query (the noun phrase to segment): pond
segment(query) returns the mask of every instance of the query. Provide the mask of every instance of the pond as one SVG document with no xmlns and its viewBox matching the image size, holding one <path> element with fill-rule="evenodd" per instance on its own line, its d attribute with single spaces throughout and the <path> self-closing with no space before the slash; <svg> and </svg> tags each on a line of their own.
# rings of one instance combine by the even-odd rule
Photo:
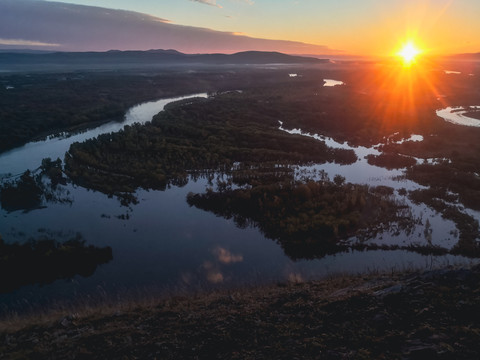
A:
<svg viewBox="0 0 480 360">
<path fill-rule="evenodd" d="M 139 203 L 128 208 L 121 205 L 118 199 L 71 184 L 62 186 L 63 193 L 70 201 L 62 203 L 48 203 L 46 207 L 26 212 L 0 210 L 0 233 L 6 242 L 25 242 L 31 237 L 48 234 L 61 241 L 79 232 L 89 245 L 112 247 L 114 260 L 100 266 L 91 277 L 76 276 L 70 280 L 58 280 L 46 285 L 30 285 L 0 296 L 1 312 L 23 311 L 55 303 L 109 299 L 118 299 L 171 292 L 271 283 L 278 281 L 314 279 L 336 273 L 353 273 L 382 270 L 400 270 L 417 267 L 429 267 L 457 263 L 468 263 L 467 259 L 457 256 L 426 256 L 399 250 L 393 251 L 348 252 L 313 260 L 292 261 L 278 244 L 262 235 L 255 227 L 238 228 L 235 223 L 188 205 L 185 198 L 189 192 L 203 192 L 208 185 L 207 178 L 190 179 L 184 187 L 170 186 L 166 191 L 149 191 L 141 189 L 137 191 Z M 106 132 L 118 131 L 127 124 L 147 122 L 168 103 L 180 98 L 144 103 L 129 110 L 123 123 L 110 123 L 74 136 L 50 137 L 43 141 L 31 143 L 0 155 L 0 169 L 4 177 L 16 176 L 27 169 L 37 169 L 43 157 L 62 158 L 72 142 L 84 140 Z M 402 170 L 388 170 L 368 164 L 364 156 L 379 153 L 375 148 L 352 147 L 318 135 L 302 134 L 316 137 L 333 147 L 352 148 L 360 159 L 352 165 L 323 164 L 297 168 L 297 177 L 305 176 L 314 177 L 323 170 L 332 178 L 337 174 L 344 176 L 347 181 L 372 185 L 386 185 L 398 190 L 402 188 L 413 189 L 419 187 L 414 183 L 401 179 Z M 429 219 L 433 229 L 432 243 L 450 248 L 456 241 L 451 234 L 455 227 L 452 222 L 443 219 L 425 206 L 415 206 L 404 196 L 400 196 L 418 218 Z M 396 236 L 381 233 L 373 241 L 382 244 L 423 242 L 424 226 L 420 223 L 412 234 Z M 303 134 L 300 130 L 286 130 L 279 126 L 285 131 Z"/>
</svg>

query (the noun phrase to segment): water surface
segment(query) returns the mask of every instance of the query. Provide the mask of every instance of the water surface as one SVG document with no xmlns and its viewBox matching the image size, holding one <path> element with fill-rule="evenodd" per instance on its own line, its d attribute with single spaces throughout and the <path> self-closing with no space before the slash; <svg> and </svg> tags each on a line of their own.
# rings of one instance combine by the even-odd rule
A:
<svg viewBox="0 0 480 360">
<path fill-rule="evenodd" d="M 324 86 L 327 87 L 331 87 L 340 85 L 344 85 L 345 83 L 341 81 L 330 79 L 324 79 Z"/>
<path fill-rule="evenodd" d="M 59 136 L 51 136 L 42 141 L 30 142 L 21 147 L 5 152 L 0 154 L 0 178 L 8 174 L 16 175 L 22 173 L 27 169 L 32 170 L 36 169 L 40 165 L 43 158 L 49 157 L 54 160 L 57 158 L 63 159 L 71 144 L 75 142 L 82 142 L 106 133 L 117 132 L 122 129 L 127 125 L 131 125 L 135 123 L 143 124 L 148 121 L 151 121 L 154 115 L 161 111 L 165 105 L 171 102 L 180 100 L 191 97 L 207 97 L 206 93 L 205 93 L 148 102 L 133 107 L 127 111 L 123 121 L 119 122 L 110 122 L 86 131 L 72 135 L 66 134 Z"/>
<path fill-rule="evenodd" d="M 71 184 L 64 187 L 65 194 L 71 199 L 71 203 L 47 204 L 46 208 L 34 210 L 26 213 L 18 211 L 9 213 L 0 209 L 0 233 L 7 242 L 22 241 L 48 232 L 60 240 L 78 232 L 91 244 L 98 246 L 111 246 L 113 250 L 113 261 L 99 267 L 93 276 L 86 278 L 77 276 L 70 281 L 61 280 L 45 286 L 26 286 L 10 294 L 0 295 L 1 310 L 10 311 L 76 299 L 112 298 L 177 290 L 266 283 L 303 279 L 313 279 L 339 272 L 348 273 L 383 270 L 401 270 L 413 267 L 428 267 L 470 262 L 466 258 L 450 256 L 435 257 L 400 251 L 347 252 L 314 260 L 291 261 L 277 243 L 264 237 L 256 228 L 239 229 L 232 220 L 226 220 L 188 205 L 185 198 L 189 192 L 203 192 L 208 185 L 207 179 L 201 178 L 182 187 L 172 186 L 165 191 L 150 191 L 139 189 L 136 194 L 140 203 L 129 208 L 120 205 L 118 199 Z M 127 124 L 144 123 L 161 110 L 166 103 L 183 98 L 175 98 L 142 104 L 129 110 L 124 123 L 109 123 L 77 135 L 34 142 L 0 155 L 0 173 L 20 174 L 27 169 L 36 169 L 43 157 L 62 158 L 71 143 L 121 129 Z M 301 129 L 287 130 L 280 124 L 280 130 L 312 137 L 326 142 L 328 146 L 354 150 L 359 158 L 355 164 L 343 166 L 331 163 L 296 168 L 296 177 L 314 177 L 324 170 L 331 178 L 337 174 L 344 176 L 347 181 L 372 185 L 386 185 L 398 190 L 420 188 L 417 184 L 402 179 L 403 169 L 389 170 L 369 165 L 364 156 L 379 153 L 374 147 L 354 147 L 317 134 L 305 134 Z M 425 206 L 416 207 L 405 197 L 400 197 L 424 223 L 428 217 L 433 229 L 432 242 L 449 248 L 457 241 L 449 233 L 455 227 L 451 221 L 446 221 Z M 371 241 L 389 244 L 425 243 L 423 222 L 409 235 L 393 236 L 383 233 Z M 405 141 L 422 140 L 417 138 Z"/>
<path fill-rule="evenodd" d="M 473 111 L 480 111 L 480 106 L 470 106 L 468 107 L 449 107 L 442 109 L 436 111 L 437 116 L 442 118 L 446 121 L 458 125 L 477 127 L 480 127 L 480 120 L 466 116 L 464 115 Z"/>
</svg>

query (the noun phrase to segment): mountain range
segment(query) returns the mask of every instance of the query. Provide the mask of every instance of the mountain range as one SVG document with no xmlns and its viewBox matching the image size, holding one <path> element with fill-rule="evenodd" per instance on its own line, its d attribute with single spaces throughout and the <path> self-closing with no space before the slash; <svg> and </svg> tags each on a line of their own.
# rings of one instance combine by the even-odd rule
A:
<svg viewBox="0 0 480 360">
<path fill-rule="evenodd" d="M 112 50 L 105 52 L 42 52 L 20 51 L 12 52 L 0 51 L 0 70 L 20 70 L 28 68 L 40 67 L 41 69 L 58 67 L 65 68 L 104 68 L 160 66 L 207 65 L 251 65 L 274 64 L 319 64 L 328 62 L 329 60 L 310 57 L 293 56 L 277 52 L 246 51 L 233 54 L 186 54 L 173 50 L 125 51 Z"/>
</svg>

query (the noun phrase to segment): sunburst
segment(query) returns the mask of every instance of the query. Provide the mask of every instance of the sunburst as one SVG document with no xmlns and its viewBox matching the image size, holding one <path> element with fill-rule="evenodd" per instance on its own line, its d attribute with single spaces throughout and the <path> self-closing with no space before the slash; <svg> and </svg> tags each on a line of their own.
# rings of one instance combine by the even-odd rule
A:
<svg viewBox="0 0 480 360">
<path fill-rule="evenodd" d="M 417 57 L 421 52 L 414 44 L 413 42 L 407 42 L 401 49 L 397 54 L 402 60 L 404 65 L 408 67 L 415 63 Z"/>
</svg>

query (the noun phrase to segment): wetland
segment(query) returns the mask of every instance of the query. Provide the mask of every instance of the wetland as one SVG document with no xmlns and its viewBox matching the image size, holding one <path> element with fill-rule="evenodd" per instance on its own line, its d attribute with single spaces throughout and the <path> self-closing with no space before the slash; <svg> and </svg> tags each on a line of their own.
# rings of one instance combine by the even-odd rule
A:
<svg viewBox="0 0 480 360">
<path fill-rule="evenodd" d="M 0 209 L 2 244 L 32 259 L 36 249 L 49 246 L 53 257 L 72 252 L 72 238 L 82 264 L 90 264 L 87 270 L 58 268 L 41 279 L 27 280 L 16 267 L 10 283 L 1 290 L 2 314 L 31 311 L 55 301 L 75 302 L 80 296 L 95 299 L 140 296 L 144 293 L 224 288 L 294 279 L 317 279 L 330 274 L 440 266 L 475 262 L 479 255 L 480 167 L 478 160 L 480 130 L 443 120 L 440 110 L 461 106 L 474 118 L 479 100 L 477 77 L 465 77 L 462 82 L 438 69 L 432 76 L 443 96 L 439 99 L 414 73 L 409 79 L 413 83 L 415 106 L 399 107 L 406 99 L 391 86 L 408 86 L 395 77 L 396 69 L 386 67 L 384 77 L 375 76 L 379 70 L 369 63 L 356 67 L 339 64 L 307 66 L 235 68 L 174 72 L 144 71 L 14 74 L 2 74 L 2 107 L 2 136 Z M 391 84 L 383 82 L 386 75 L 391 76 Z M 12 266 L 7 257 L 1 266 Z M 50 104 L 40 111 L 40 103 Z"/>
</svg>

